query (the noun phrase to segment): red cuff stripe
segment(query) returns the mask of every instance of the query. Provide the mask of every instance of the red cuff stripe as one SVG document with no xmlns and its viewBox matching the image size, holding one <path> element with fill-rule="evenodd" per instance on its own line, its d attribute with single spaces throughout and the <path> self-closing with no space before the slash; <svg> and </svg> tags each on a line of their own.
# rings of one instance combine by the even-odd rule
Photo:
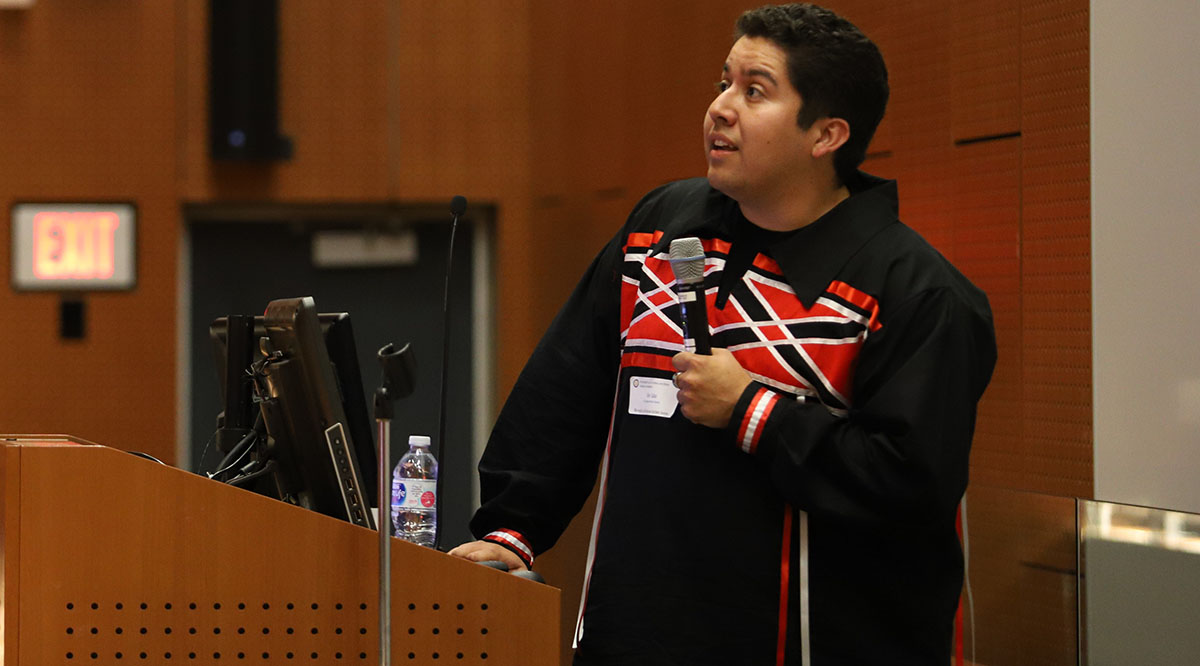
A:
<svg viewBox="0 0 1200 666">
<path fill-rule="evenodd" d="M 747 450 L 745 445 L 747 432 L 754 413 L 766 389 L 760 387 L 751 400 L 746 410 L 743 414 L 737 437 L 738 444 L 744 451 Z"/>
<path fill-rule="evenodd" d="M 505 546 L 514 551 L 527 567 L 532 567 L 534 557 L 532 548 L 521 534 L 512 530 L 502 529 L 490 533 L 483 537 L 483 540 L 493 542 Z"/>
<path fill-rule="evenodd" d="M 765 426 L 772 412 L 774 407 L 779 402 L 779 395 L 771 391 L 768 391 L 768 396 L 764 397 L 762 411 L 755 428 L 752 439 L 749 443 L 749 453 L 755 453 L 765 428 Z"/>
<path fill-rule="evenodd" d="M 743 451 L 751 454 L 755 452 L 761 437 L 766 422 L 779 398 L 779 394 L 762 387 L 755 395 L 744 415 L 742 424 L 739 430 L 739 444 Z"/>
</svg>

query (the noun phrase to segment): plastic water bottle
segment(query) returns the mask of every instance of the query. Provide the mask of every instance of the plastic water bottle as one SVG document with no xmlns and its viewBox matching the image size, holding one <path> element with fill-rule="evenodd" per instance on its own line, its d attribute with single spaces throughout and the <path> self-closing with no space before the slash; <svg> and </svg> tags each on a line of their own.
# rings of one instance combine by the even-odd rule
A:
<svg viewBox="0 0 1200 666">
<path fill-rule="evenodd" d="M 429 436 L 413 435 L 409 439 L 409 449 L 396 466 L 393 474 L 391 508 L 393 526 L 397 537 L 422 546 L 433 547 L 437 527 L 436 482 L 439 464 L 429 450 L 430 440 Z"/>
</svg>

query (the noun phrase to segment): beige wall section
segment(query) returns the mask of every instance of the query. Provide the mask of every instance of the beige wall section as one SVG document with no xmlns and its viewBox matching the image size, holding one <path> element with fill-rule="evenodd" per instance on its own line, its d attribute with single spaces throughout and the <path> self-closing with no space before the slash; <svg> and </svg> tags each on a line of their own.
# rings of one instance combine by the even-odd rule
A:
<svg viewBox="0 0 1200 666">
<path fill-rule="evenodd" d="M 1200 27 L 1200 5 L 1190 2 L 1136 4 L 1095 0 L 1091 13 L 1092 111 L 1092 215 L 1094 346 L 1096 422 L 1095 459 L 1096 499 L 1200 512 L 1200 358 L 1194 349 L 1200 288 L 1197 250 L 1200 246 L 1200 191 L 1193 184 L 1200 164 L 1200 135 L 1194 116 L 1200 105 L 1200 51 L 1195 40 Z"/>
</svg>

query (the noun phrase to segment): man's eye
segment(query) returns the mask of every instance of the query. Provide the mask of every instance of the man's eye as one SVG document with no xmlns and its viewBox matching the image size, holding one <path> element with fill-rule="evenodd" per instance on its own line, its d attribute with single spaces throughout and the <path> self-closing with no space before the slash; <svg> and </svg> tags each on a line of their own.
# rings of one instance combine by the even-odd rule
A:
<svg viewBox="0 0 1200 666">
<path fill-rule="evenodd" d="M 717 92 L 721 93 L 727 90 L 730 86 L 729 82 L 723 80 L 718 82 L 714 86 Z"/>
<path fill-rule="evenodd" d="M 747 89 L 746 94 L 749 97 L 762 97 L 762 91 L 756 87 L 751 87 Z"/>
</svg>

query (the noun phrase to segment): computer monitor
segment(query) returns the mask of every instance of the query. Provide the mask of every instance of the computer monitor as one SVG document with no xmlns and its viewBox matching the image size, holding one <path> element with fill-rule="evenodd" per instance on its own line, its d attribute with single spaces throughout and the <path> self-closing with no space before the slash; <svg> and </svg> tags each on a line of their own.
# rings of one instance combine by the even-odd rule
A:
<svg viewBox="0 0 1200 666">
<path fill-rule="evenodd" d="M 237 469 L 247 471 L 241 475 L 225 472 L 222 479 L 241 486 L 240 480 L 254 477 L 246 488 L 372 529 L 375 524 L 369 508 L 377 502 L 375 450 L 368 419 L 349 316 L 344 313 L 318 315 L 312 297 L 271 301 L 264 316 L 253 317 L 251 327 L 244 317 L 218 318 L 210 327 L 222 387 L 226 398 L 224 425 L 244 426 L 239 432 L 249 433 L 250 449 L 238 454 Z M 248 423 L 251 413 L 258 411 L 266 436 L 257 440 Z M 228 373 L 240 371 L 254 394 L 238 392 L 239 381 L 229 382 Z M 236 333 L 239 329 L 249 333 L 248 339 L 255 342 L 248 351 Z"/>
</svg>

